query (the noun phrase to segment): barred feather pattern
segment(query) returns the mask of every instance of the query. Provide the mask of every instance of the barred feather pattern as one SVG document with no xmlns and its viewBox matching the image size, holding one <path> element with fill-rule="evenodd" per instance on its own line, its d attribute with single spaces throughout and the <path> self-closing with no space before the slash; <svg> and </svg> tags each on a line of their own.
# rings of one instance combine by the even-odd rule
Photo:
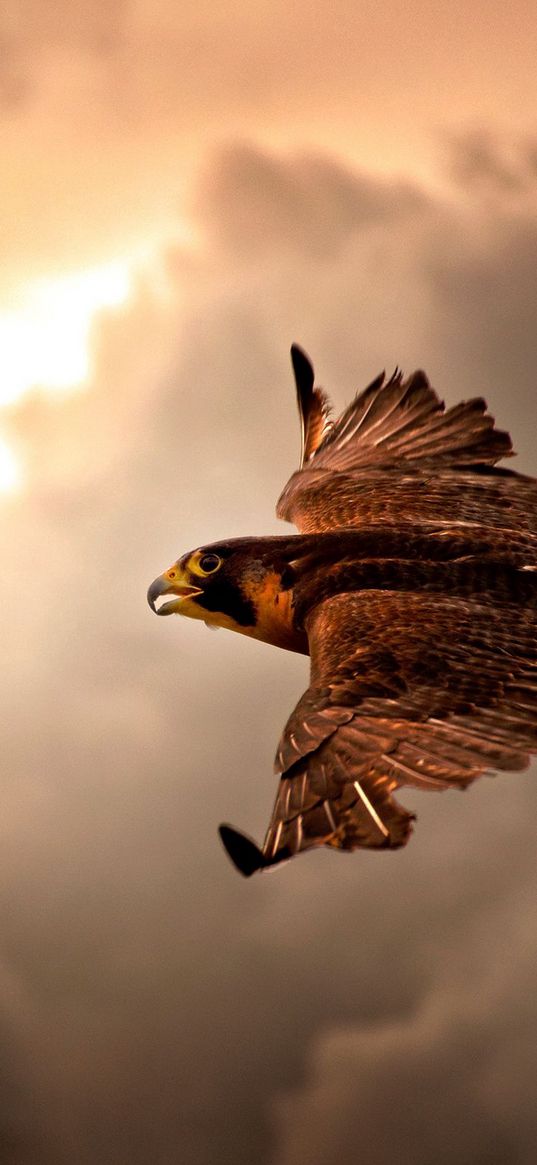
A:
<svg viewBox="0 0 537 1165">
<path fill-rule="evenodd" d="M 495 464 L 513 453 L 509 434 L 497 429 L 482 397 L 445 409 L 422 370 L 405 380 L 398 369 L 388 381 L 382 373 L 332 423 L 326 394 L 315 386 L 313 368 L 305 353 L 294 346 L 292 354 L 303 437 L 300 469 L 292 475 L 278 502 L 278 516 L 294 523 L 303 536 L 281 545 L 282 588 L 292 609 L 294 631 L 308 639 L 312 680 L 286 725 L 276 758 L 279 789 L 262 850 L 230 827 L 224 828 L 224 845 L 243 874 L 269 867 L 300 852 L 324 845 L 340 850 L 398 848 L 408 842 L 415 818 L 394 796 L 405 785 L 425 790 L 464 789 L 482 774 L 524 769 L 537 751 L 537 482 Z"/>
<path fill-rule="evenodd" d="M 388 381 L 382 374 L 351 403 L 315 451 L 316 464 L 341 470 L 403 459 L 415 462 L 433 458 L 436 465 L 449 464 L 465 465 L 492 464 L 513 451 L 509 434 L 495 428 L 493 419 L 487 412 L 486 402 L 480 397 L 460 403 L 446 411 L 424 372 L 418 369 L 405 381 L 398 369 Z"/>
<path fill-rule="evenodd" d="M 537 602 L 534 596 L 524 604 L 512 603 L 508 610 L 483 596 L 463 599 L 375 591 L 341 595 L 323 602 L 306 619 L 312 662 L 311 684 L 287 723 L 275 762 L 280 786 L 263 849 L 266 860 L 272 863 L 321 844 L 348 851 L 357 848 L 396 848 L 406 843 L 411 833 L 413 816 L 394 799 L 394 791 L 406 785 L 436 792 L 451 787 L 464 788 L 485 772 L 522 770 L 537 749 Z"/>
<path fill-rule="evenodd" d="M 462 521 L 487 520 L 482 507 L 496 525 L 509 524 L 510 510 L 515 518 L 531 505 L 533 516 L 537 511 L 537 487 L 533 480 L 494 466 L 503 457 L 513 455 L 509 434 L 496 428 L 483 398 L 475 398 L 446 410 L 423 371 L 416 371 L 406 381 L 398 370 L 388 381 L 382 373 L 349 405 L 336 422 L 328 424 L 329 405 L 325 394 L 314 387 L 313 367 L 302 352 L 301 359 L 307 362 L 308 374 L 302 373 L 302 389 L 297 388 L 304 438 L 304 454 L 300 469 L 290 478 L 279 500 L 276 513 L 305 532 L 397 519 Z"/>
</svg>

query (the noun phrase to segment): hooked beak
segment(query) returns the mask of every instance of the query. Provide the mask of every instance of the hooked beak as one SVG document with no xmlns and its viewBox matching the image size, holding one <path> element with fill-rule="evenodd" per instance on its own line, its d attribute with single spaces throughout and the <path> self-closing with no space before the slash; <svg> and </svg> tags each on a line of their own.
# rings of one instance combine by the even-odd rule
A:
<svg viewBox="0 0 537 1165">
<path fill-rule="evenodd" d="M 158 615 L 167 615 L 180 611 L 184 600 L 202 593 L 200 588 L 193 586 L 186 581 L 179 567 L 175 566 L 154 580 L 147 591 L 147 600 L 152 610 Z M 159 598 L 167 594 L 177 595 L 176 599 L 167 602 L 157 608 L 156 603 Z"/>
</svg>

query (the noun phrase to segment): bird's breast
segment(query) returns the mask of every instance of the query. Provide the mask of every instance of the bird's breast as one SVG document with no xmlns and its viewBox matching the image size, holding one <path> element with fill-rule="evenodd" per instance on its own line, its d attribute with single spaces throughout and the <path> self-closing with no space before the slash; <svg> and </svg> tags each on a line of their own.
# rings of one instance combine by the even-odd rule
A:
<svg viewBox="0 0 537 1165">
<path fill-rule="evenodd" d="M 294 626 L 293 589 L 281 589 L 281 575 L 275 571 L 265 575 L 262 580 L 249 580 L 244 587 L 245 593 L 254 605 L 256 612 L 255 625 L 243 629 L 244 633 L 265 642 L 284 649 L 304 654 L 309 654 L 307 635 Z"/>
</svg>

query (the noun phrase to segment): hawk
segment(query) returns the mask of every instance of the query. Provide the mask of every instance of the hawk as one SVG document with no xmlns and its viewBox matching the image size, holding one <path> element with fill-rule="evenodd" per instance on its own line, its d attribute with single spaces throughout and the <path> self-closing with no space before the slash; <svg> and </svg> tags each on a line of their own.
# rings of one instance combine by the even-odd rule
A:
<svg viewBox="0 0 537 1165">
<path fill-rule="evenodd" d="M 496 465 L 513 451 L 508 433 L 498 430 L 480 397 L 446 409 L 421 370 L 404 379 L 399 370 L 388 380 L 381 373 L 334 422 L 325 392 L 315 385 L 312 364 L 296 344 L 291 350 L 302 430 L 302 462 L 285 487 L 277 505 L 277 516 L 295 524 L 298 535 L 233 539 L 200 547 L 182 556 L 150 585 L 147 601 L 158 616 L 180 613 L 311 657 L 310 684 L 288 720 L 276 755 L 277 796 L 263 846 L 227 825 L 220 826 L 221 839 L 236 868 L 246 877 L 322 844 L 343 851 L 398 848 L 408 842 L 414 818 L 394 797 L 395 790 L 406 785 L 425 790 L 461 789 L 486 772 L 524 769 L 537 748 L 537 481 Z"/>
</svg>

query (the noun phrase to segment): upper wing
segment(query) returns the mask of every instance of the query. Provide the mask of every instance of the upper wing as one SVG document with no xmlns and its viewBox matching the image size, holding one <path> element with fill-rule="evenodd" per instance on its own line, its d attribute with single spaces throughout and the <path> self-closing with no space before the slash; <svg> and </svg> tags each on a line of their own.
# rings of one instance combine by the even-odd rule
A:
<svg viewBox="0 0 537 1165">
<path fill-rule="evenodd" d="M 222 836 L 229 853 L 243 874 L 275 864 L 301 851 L 324 844 L 346 851 L 359 847 L 397 847 L 405 844 L 411 832 L 413 815 L 400 806 L 392 794 L 401 785 L 437 790 L 455 786 L 463 788 L 486 771 L 524 769 L 537 746 L 537 593 L 522 606 L 477 595 L 476 599 L 391 591 L 362 591 L 325 600 L 306 619 L 312 663 L 311 685 L 298 704 L 287 725 L 277 755 L 276 768 L 280 778 L 274 810 L 262 850 L 238 832 L 223 826 Z"/>
<path fill-rule="evenodd" d="M 289 480 L 278 502 L 277 514 L 304 531 L 323 530 L 366 522 L 370 524 L 403 516 L 410 520 L 439 520 L 452 517 L 449 509 L 456 506 L 458 519 L 504 524 L 507 505 L 517 509 L 516 520 L 528 510 L 527 493 L 531 494 L 534 506 L 537 498 L 536 484 L 513 473 L 483 474 L 483 467 L 492 467 L 500 458 L 513 453 L 509 434 L 496 429 L 483 399 L 475 398 L 446 410 L 423 372 L 417 371 L 405 381 L 397 370 L 388 381 L 382 373 L 366 390 L 359 394 L 334 424 L 328 419 L 329 407 L 323 390 L 314 387 L 313 368 L 304 353 L 293 345 L 292 354 L 303 435 L 301 468 Z"/>
</svg>

